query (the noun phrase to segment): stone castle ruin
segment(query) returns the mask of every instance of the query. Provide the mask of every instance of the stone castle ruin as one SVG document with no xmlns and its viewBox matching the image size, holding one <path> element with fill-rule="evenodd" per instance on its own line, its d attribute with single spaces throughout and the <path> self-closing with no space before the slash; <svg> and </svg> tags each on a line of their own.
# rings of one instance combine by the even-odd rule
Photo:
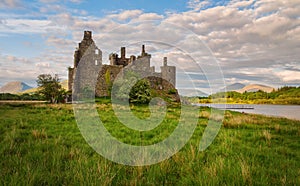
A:
<svg viewBox="0 0 300 186">
<path fill-rule="evenodd" d="M 74 67 L 69 67 L 68 84 L 68 91 L 74 91 L 74 86 L 79 86 L 75 89 L 81 90 L 85 89 L 87 87 L 95 87 L 95 96 L 99 97 L 110 96 L 110 87 L 119 74 L 123 72 L 125 68 L 130 68 L 142 76 L 149 80 L 152 89 L 163 91 L 168 91 L 172 90 L 176 92 L 175 100 L 178 101 L 179 97 L 176 88 L 175 90 L 176 81 L 176 66 L 168 66 L 166 57 L 163 58 L 163 66 L 161 66 L 161 72 L 155 72 L 155 67 L 150 65 L 151 55 L 146 52 L 143 44 L 141 54 L 137 56 L 131 55 L 130 57 L 126 57 L 126 48 L 121 46 L 121 55 L 114 53 L 110 54 L 109 57 L 110 65 L 102 64 L 102 52 L 96 45 L 92 38 L 92 31 L 84 31 L 84 35 L 83 40 L 79 44 L 74 54 Z"/>
</svg>

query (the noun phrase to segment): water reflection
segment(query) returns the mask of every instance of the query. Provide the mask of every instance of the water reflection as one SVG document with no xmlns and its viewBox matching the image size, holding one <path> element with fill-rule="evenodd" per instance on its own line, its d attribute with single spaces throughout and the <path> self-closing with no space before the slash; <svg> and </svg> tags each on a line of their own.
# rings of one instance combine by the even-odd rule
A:
<svg viewBox="0 0 300 186">
<path fill-rule="evenodd" d="M 215 108 L 224 109 L 240 112 L 257 114 L 261 114 L 269 116 L 284 117 L 291 119 L 295 119 L 300 121 L 300 105 L 268 105 L 248 104 L 197 104 L 197 106 L 206 106 Z"/>
</svg>

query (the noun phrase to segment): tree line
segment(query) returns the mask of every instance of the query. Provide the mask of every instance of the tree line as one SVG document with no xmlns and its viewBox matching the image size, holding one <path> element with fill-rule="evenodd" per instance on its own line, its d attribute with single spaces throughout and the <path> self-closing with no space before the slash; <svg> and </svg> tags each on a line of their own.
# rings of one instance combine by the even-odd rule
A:
<svg viewBox="0 0 300 186">
<path fill-rule="evenodd" d="M 216 100 L 221 99 L 226 99 L 228 103 L 246 103 L 267 104 L 300 104 L 300 86 L 298 87 L 289 86 L 285 86 L 280 88 L 269 93 L 260 90 L 255 92 L 247 92 L 241 93 L 233 91 L 225 92 L 221 92 L 213 94 L 207 97 L 199 97 L 199 102 L 202 103 L 207 103 L 211 102 L 212 99 Z"/>
<path fill-rule="evenodd" d="M 72 93 L 67 91 L 61 86 L 60 79 L 57 74 L 53 76 L 50 74 L 42 74 L 37 77 L 36 83 L 37 82 L 38 87 L 36 92 L 30 94 L 28 93 L 20 94 L 0 93 L 0 100 L 42 100 L 47 101 L 50 103 L 62 103 L 67 102 L 67 99 L 70 98 Z M 142 104 L 149 103 L 151 99 L 150 83 L 147 79 L 143 79 L 138 81 L 131 89 L 129 95 L 129 102 L 134 103 L 140 103 Z M 118 98 L 122 99 L 126 98 L 126 89 L 128 89 L 128 84 L 130 84 L 128 77 L 126 82 L 116 82 L 117 91 L 115 92 Z M 132 75 L 131 78 L 138 79 L 138 75 Z M 85 88 L 82 92 L 85 93 Z"/>
</svg>

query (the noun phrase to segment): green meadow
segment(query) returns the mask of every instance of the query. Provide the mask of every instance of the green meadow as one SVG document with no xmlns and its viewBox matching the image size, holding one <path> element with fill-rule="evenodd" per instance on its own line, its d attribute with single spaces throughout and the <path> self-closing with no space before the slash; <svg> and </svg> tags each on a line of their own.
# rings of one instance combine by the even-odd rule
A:
<svg viewBox="0 0 300 186">
<path fill-rule="evenodd" d="M 71 104 L 55 104 L 57 105 L 38 103 L 34 104 L 20 103 L 0 103 L 0 185 L 300 185 L 300 121 L 239 113 L 226 111 L 222 127 L 212 144 L 203 152 L 198 150 L 200 140 L 209 119 L 219 121 L 219 117 L 210 117 L 210 108 L 199 108 L 198 122 L 193 135 L 186 145 L 176 154 L 170 158 L 156 164 L 147 166 L 129 166 L 118 164 L 106 159 L 98 154 L 86 143 L 77 126 Z M 154 144 L 169 136 L 176 127 L 178 123 L 180 112 L 179 105 L 168 105 L 166 115 L 161 125 L 150 131 L 141 132 L 132 130 L 122 125 L 115 115 L 108 100 L 99 100 L 96 106 L 99 116 L 110 133 L 122 142 L 135 145 L 144 144 L 142 145 Z M 148 106 L 132 106 L 133 113 L 140 118 L 148 118 L 150 113 Z"/>
</svg>

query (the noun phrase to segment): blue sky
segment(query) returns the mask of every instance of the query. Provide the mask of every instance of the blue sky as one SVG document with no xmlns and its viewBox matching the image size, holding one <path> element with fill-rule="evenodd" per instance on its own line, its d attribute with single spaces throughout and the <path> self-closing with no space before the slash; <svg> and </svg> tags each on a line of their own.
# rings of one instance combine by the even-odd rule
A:
<svg viewBox="0 0 300 186">
<path fill-rule="evenodd" d="M 64 80 L 67 76 L 67 67 L 72 66 L 73 54 L 78 42 L 80 42 L 84 30 L 92 30 L 95 41 L 100 48 L 108 52 L 117 51 L 122 44 L 129 44 L 136 41 L 157 40 L 169 41 L 178 44 L 193 57 L 199 60 L 200 49 L 196 51 L 189 50 L 193 42 L 190 38 L 196 36 L 202 42 L 201 47 L 203 58 L 211 52 L 210 56 L 215 58 L 209 63 L 220 67 L 226 84 L 241 82 L 246 84 L 257 83 L 278 87 L 286 85 L 299 85 L 300 79 L 300 2 L 292 0 L 287 1 L 267 0 L 251 0 L 247 1 L 241 0 L 216 1 L 204 0 L 163 0 L 159 1 L 137 0 L 110 1 L 82 0 L 1 0 L 0 8 L 0 86 L 10 81 L 23 81 L 34 86 L 36 77 L 41 73 L 59 74 Z M 148 48 L 153 52 L 153 65 L 158 69 L 160 63 L 159 59 L 166 55 L 172 59 L 185 74 L 200 74 L 190 76 L 197 88 L 209 92 L 202 72 L 196 72 L 194 68 L 184 55 L 173 51 L 168 51 L 164 54 L 154 50 L 155 46 L 150 44 Z M 178 88 L 188 88 L 185 77 L 178 75 L 181 79 L 177 83 Z M 160 26 L 154 27 L 150 22 L 154 20 Z M 175 26 L 159 27 L 167 23 Z M 178 28 L 187 28 L 189 34 Z M 103 56 L 105 62 L 108 56 Z M 126 38 L 126 42 L 120 41 Z M 133 48 L 131 52 L 136 52 Z"/>
</svg>

